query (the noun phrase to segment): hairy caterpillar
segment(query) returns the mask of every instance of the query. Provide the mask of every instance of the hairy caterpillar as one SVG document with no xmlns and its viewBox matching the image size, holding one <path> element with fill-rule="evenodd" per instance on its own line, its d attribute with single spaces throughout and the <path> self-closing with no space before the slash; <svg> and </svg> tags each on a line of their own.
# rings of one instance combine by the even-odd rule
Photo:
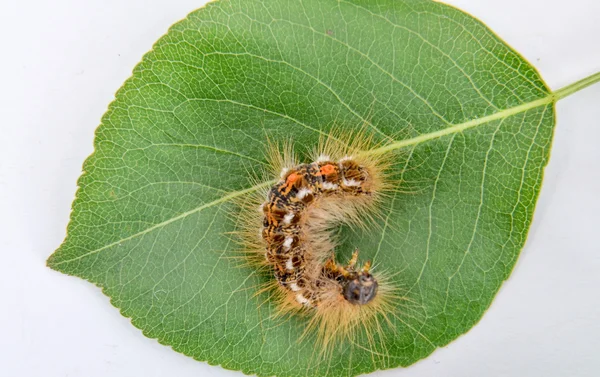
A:
<svg viewBox="0 0 600 377">
<path fill-rule="evenodd" d="M 272 174 L 277 177 L 267 189 L 249 198 L 242 204 L 241 221 L 242 226 L 241 235 L 245 252 L 254 265 L 267 270 L 273 279 L 260 291 L 271 290 L 280 313 L 305 313 L 311 316 L 306 331 L 316 330 L 324 350 L 330 349 L 361 327 L 369 332 L 371 327 L 378 328 L 378 315 L 385 316 L 397 298 L 396 290 L 384 273 L 372 270 L 370 260 L 358 264 L 359 250 L 355 250 L 347 264 L 337 263 L 334 252 L 338 243 L 334 233 L 335 226 L 343 223 L 364 227 L 366 220 L 377 214 L 386 192 L 392 188 L 393 183 L 388 173 L 391 159 L 389 154 L 369 153 L 373 145 L 372 139 L 365 131 L 349 135 L 322 139 L 312 154 L 312 161 L 303 163 L 297 161 L 290 142 L 281 149 L 271 143 L 268 155 L 273 170 Z"/>
</svg>

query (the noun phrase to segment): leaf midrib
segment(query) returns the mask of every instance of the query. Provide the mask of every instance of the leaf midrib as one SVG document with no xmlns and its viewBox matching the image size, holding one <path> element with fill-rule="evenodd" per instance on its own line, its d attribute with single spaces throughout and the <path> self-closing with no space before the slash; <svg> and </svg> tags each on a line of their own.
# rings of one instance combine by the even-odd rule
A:
<svg viewBox="0 0 600 377">
<path fill-rule="evenodd" d="M 553 103 L 593 84 L 600 81 L 600 71 L 581 80 L 566 86 L 541 98 L 479 118 L 448 127 L 441 130 L 420 135 L 416 137 L 391 143 L 382 147 L 364 152 L 364 155 L 381 155 L 395 150 L 417 145 L 422 143 L 458 133 L 494 121 L 504 119 L 535 108 Z M 159 223 L 139 232 L 73 258 L 57 262 L 48 261 L 48 266 L 53 267 L 79 260 L 104 250 L 148 233 L 193 214 L 244 195 L 274 184 L 274 180 L 257 184 L 245 189 L 231 192 L 217 199 Z"/>
<path fill-rule="evenodd" d="M 449 127 L 434 132 L 423 134 L 413 138 L 395 142 L 382 147 L 365 152 L 365 155 L 379 155 L 409 146 L 413 146 L 421 143 L 457 133 L 497 120 L 502 120 L 514 115 L 542 106 L 549 104 L 556 101 L 556 93 L 551 94 L 543 98 L 510 108 L 498 112 L 490 115 L 475 119 Z"/>
</svg>

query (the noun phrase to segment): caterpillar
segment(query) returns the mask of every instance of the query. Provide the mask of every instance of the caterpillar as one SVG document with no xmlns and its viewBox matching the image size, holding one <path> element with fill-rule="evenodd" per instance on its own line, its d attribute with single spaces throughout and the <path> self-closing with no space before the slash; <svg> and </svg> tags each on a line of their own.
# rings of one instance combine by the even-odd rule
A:
<svg viewBox="0 0 600 377">
<path fill-rule="evenodd" d="M 356 249 L 346 264 L 336 262 L 335 250 L 339 242 L 335 235 L 335 228 L 342 223 L 362 227 L 378 214 L 386 194 L 394 185 L 389 173 L 392 158 L 385 154 L 368 153 L 373 147 L 372 136 L 363 131 L 348 135 L 333 135 L 321 139 L 309 162 L 298 162 L 290 142 L 281 147 L 270 143 L 267 155 L 275 177 L 266 189 L 249 198 L 242 204 L 241 221 L 242 226 L 241 235 L 245 253 L 254 264 L 267 271 L 272 278 L 260 292 L 271 290 L 280 314 L 301 313 L 310 315 L 306 331 L 316 330 L 319 341 L 325 350 L 330 349 L 361 327 L 368 332 L 378 326 L 379 315 L 385 316 L 397 299 L 397 291 L 384 272 L 376 272 L 370 260 L 359 264 L 360 250 Z"/>
</svg>

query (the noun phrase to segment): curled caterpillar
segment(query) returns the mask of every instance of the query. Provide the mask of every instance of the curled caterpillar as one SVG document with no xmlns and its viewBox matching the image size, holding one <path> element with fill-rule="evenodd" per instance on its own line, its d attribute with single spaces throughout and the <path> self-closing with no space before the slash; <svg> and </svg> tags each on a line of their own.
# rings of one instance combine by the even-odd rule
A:
<svg viewBox="0 0 600 377">
<path fill-rule="evenodd" d="M 369 273 L 370 262 L 366 263 L 362 269 L 355 269 L 359 251 L 355 251 L 351 260 L 346 267 L 338 265 L 332 257 L 328 240 L 319 239 L 325 229 L 317 229 L 328 225 L 321 220 L 331 217 L 331 211 L 337 211 L 336 216 L 343 216 L 346 208 L 352 208 L 356 201 L 363 202 L 357 205 L 366 205 L 373 193 L 373 176 L 368 167 L 360 164 L 351 156 L 346 156 L 336 162 L 326 155 L 320 155 L 316 162 L 282 169 L 281 180 L 271 188 L 267 196 L 267 200 L 261 207 L 263 214 L 263 223 L 262 236 L 266 244 L 266 259 L 273 267 L 275 277 L 281 286 L 293 293 L 297 303 L 311 307 L 317 307 L 321 302 L 332 299 L 332 294 L 338 294 L 350 303 L 358 305 L 368 304 L 376 297 L 378 281 Z M 320 257 L 329 255 L 327 262 L 323 264 Z"/>
<path fill-rule="evenodd" d="M 310 163 L 298 163 L 290 144 L 282 149 L 273 146 L 269 152 L 272 168 L 278 173 L 274 184 L 245 203 L 242 213 L 244 249 L 256 264 L 267 270 L 272 279 L 265 290 L 272 290 L 280 313 L 308 313 L 311 317 L 305 330 L 316 329 L 320 341 L 326 348 L 338 344 L 339 338 L 347 337 L 359 327 L 368 331 L 379 327 L 378 316 L 389 311 L 395 300 L 395 290 L 385 275 L 374 271 L 369 261 L 358 264 L 359 251 L 355 250 L 347 264 L 336 263 L 335 252 L 338 241 L 333 230 L 342 223 L 364 227 L 366 219 L 379 212 L 384 194 L 392 185 L 387 173 L 391 159 L 384 155 L 367 153 L 373 142 L 364 132 L 345 137 L 331 137 L 320 143 Z"/>
</svg>

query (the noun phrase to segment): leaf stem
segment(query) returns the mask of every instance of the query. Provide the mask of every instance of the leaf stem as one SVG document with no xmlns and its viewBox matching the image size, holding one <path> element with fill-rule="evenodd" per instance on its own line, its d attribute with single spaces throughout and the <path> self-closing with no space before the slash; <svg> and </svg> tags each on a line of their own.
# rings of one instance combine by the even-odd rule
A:
<svg viewBox="0 0 600 377">
<path fill-rule="evenodd" d="M 600 81 L 600 72 L 591 75 L 574 83 L 568 85 L 553 92 L 556 101 L 560 100 L 589 86 Z"/>
<path fill-rule="evenodd" d="M 414 146 L 423 142 L 460 132 L 492 121 L 504 119 L 509 117 L 535 108 L 553 103 L 600 81 L 600 71 L 583 79 L 568 85 L 551 93 L 545 97 L 500 111 L 480 118 L 474 119 L 436 131 L 420 135 L 413 138 L 397 141 L 372 150 L 365 151 L 363 155 L 380 155 L 395 150 L 410 146 Z"/>
</svg>

